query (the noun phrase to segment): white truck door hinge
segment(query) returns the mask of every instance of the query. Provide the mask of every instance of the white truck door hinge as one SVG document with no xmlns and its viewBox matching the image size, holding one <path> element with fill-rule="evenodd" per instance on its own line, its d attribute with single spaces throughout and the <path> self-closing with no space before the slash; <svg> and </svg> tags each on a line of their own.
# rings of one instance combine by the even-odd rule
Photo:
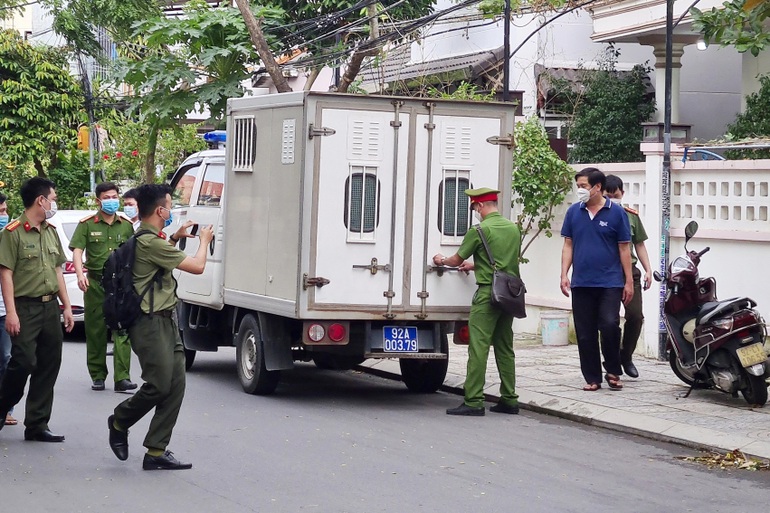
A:
<svg viewBox="0 0 770 513">
<path fill-rule="evenodd" d="M 336 130 L 327 127 L 323 127 L 317 128 L 311 123 L 309 126 L 308 136 L 310 140 L 317 136 L 330 136 L 336 134 Z"/>
<path fill-rule="evenodd" d="M 505 146 L 512 150 L 515 145 L 514 138 L 511 136 L 491 136 L 486 139 L 486 143 L 487 142 L 494 145 L 498 145 Z"/>
<path fill-rule="evenodd" d="M 320 288 L 330 283 L 330 280 L 322 277 L 310 277 L 309 278 L 307 274 L 303 274 L 303 290 L 307 290 L 309 287 L 314 286 Z"/>
</svg>

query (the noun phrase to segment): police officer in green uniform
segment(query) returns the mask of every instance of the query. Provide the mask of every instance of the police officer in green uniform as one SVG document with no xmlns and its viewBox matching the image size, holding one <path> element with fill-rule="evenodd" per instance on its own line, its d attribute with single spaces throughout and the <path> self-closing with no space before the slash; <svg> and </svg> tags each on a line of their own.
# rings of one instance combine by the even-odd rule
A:
<svg viewBox="0 0 770 513">
<path fill-rule="evenodd" d="M 515 392 L 515 356 L 513 348 L 512 316 L 492 306 L 490 300 L 493 269 L 483 244 L 476 229 L 472 229 L 467 232 L 457 253 L 448 257 L 438 254 L 433 257 L 434 265 L 457 266 L 464 271 L 474 270 L 478 288 L 473 298 L 469 320 L 470 339 L 468 351 L 467 373 L 464 387 L 465 397 L 463 404 L 455 408 L 447 409 L 446 413 L 452 415 L 481 416 L 485 415 L 483 391 L 490 345 L 494 347 L 494 353 L 500 379 L 500 401 L 489 410 L 498 413 L 515 414 L 519 413 L 518 396 Z M 497 207 L 498 191 L 489 188 L 467 189 L 464 193 L 470 197 L 471 207 L 478 218 L 499 270 L 519 277 L 520 230 L 515 224 L 501 216 Z M 473 255 L 473 263 L 465 261 Z"/>
<path fill-rule="evenodd" d="M 167 448 L 183 399 L 185 387 L 185 365 L 184 350 L 173 314 L 177 300 L 172 270 L 176 269 L 200 275 L 205 267 L 208 246 L 214 236 L 212 226 L 202 227 L 199 232 L 199 247 L 193 258 L 174 247 L 176 240 L 167 240 L 162 230 L 172 223 L 171 200 L 171 188 L 165 185 L 152 184 L 139 186 L 136 190 L 141 223 L 137 233 L 147 230 L 153 233 L 138 236 L 133 274 L 135 290 L 143 291 L 153 282 L 152 287 L 143 299 L 141 306 L 143 313 L 129 329 L 132 349 L 138 357 L 143 373 L 144 382 L 136 393 L 118 405 L 108 419 L 109 443 L 116 456 L 121 460 L 128 459 L 128 429 L 154 408 L 155 412 L 143 444 L 147 449 L 143 462 L 143 470 L 190 469 L 192 464 L 179 462 Z M 179 229 L 171 239 L 193 236 Z M 162 271 L 159 284 L 155 277 L 158 270 Z"/>
<path fill-rule="evenodd" d="M 24 440 L 63 443 L 65 436 L 51 433 L 48 425 L 52 409 L 55 383 L 60 369 L 63 339 L 57 295 L 61 301 L 65 328 L 69 333 L 74 325 L 71 306 L 64 282 L 62 266 L 66 260 L 55 228 L 45 221 L 56 213 L 56 198 L 55 183 L 36 176 L 24 182 L 19 190 L 25 209 L 18 219 L 8 224 L 0 240 L 0 282 L 7 311 L 6 328 L 12 339 L 11 359 L 0 387 L 0 430 L 4 424 L 7 412 L 21 400 L 28 377 L 29 387 L 26 404 Z"/>
<path fill-rule="evenodd" d="M 634 294 L 631 300 L 625 307 L 625 320 L 621 342 L 620 359 L 624 373 L 632 378 L 636 378 L 640 375 L 632 360 L 642 328 L 644 318 L 643 313 L 642 290 L 650 289 L 652 274 L 648 253 L 644 244 L 648 237 L 637 211 L 628 207 L 624 207 L 630 224 L 631 236 L 631 261 L 634 290 Z M 624 193 L 623 182 L 621 178 L 615 175 L 607 175 L 605 186 L 605 195 L 620 206 Z M 636 265 L 637 261 L 641 263 L 645 273 L 643 286 L 641 272 Z"/>
<path fill-rule="evenodd" d="M 95 191 L 100 211 L 81 220 L 76 229 L 70 242 L 70 248 L 73 252 L 73 262 L 78 279 L 78 286 L 84 293 L 84 318 L 87 354 L 87 364 L 92 383 L 91 390 L 105 390 L 105 377 L 108 373 L 106 359 L 108 332 L 103 313 L 104 290 L 101 284 L 103 266 L 111 252 L 135 233 L 131 222 L 117 213 L 120 206 L 119 191 L 113 182 L 105 182 L 97 185 Z M 131 349 L 127 334 L 123 331 L 113 332 L 114 391 L 121 392 L 136 389 L 137 385 L 130 381 L 130 371 Z M 86 260 L 87 277 L 84 271 L 83 255 L 85 250 Z"/>
</svg>

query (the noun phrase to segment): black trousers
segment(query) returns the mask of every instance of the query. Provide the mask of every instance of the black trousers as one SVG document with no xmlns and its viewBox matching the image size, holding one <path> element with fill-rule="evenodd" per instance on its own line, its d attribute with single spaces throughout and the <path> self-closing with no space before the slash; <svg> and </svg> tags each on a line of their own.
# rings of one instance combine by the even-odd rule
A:
<svg viewBox="0 0 770 513">
<path fill-rule="evenodd" d="M 599 335 L 601 332 L 601 354 L 604 358 L 604 367 L 608 373 L 620 376 L 622 372 L 620 364 L 620 342 L 621 336 L 619 312 L 622 298 L 622 288 L 577 287 L 571 289 L 574 322 L 578 345 L 581 368 L 586 383 L 602 383 L 602 365 L 600 353 Z"/>
</svg>

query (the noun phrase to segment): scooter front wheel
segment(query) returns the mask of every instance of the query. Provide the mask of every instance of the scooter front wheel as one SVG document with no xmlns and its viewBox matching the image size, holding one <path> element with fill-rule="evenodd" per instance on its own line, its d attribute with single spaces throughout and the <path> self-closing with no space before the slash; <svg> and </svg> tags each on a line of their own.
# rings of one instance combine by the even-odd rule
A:
<svg viewBox="0 0 770 513">
<path fill-rule="evenodd" d="M 755 376 L 743 371 L 744 377 L 747 382 L 746 388 L 742 389 L 741 393 L 748 404 L 753 405 L 761 406 L 765 405 L 768 399 L 768 388 L 764 376 Z"/>
<path fill-rule="evenodd" d="M 669 362 L 672 370 L 679 379 L 689 386 L 695 389 L 705 389 L 712 388 L 707 384 L 702 382 L 698 382 L 688 377 L 682 368 L 675 351 L 670 349 L 669 354 Z"/>
</svg>

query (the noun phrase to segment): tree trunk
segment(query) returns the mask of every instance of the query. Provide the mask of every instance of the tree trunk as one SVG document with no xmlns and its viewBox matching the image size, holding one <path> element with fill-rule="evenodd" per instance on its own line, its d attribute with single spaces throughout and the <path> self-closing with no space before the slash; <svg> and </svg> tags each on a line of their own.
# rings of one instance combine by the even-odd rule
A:
<svg viewBox="0 0 770 513">
<path fill-rule="evenodd" d="M 33 159 L 34 168 L 36 169 L 38 177 L 47 178 L 42 161 L 38 158 L 40 157 L 35 156 Z"/>
<path fill-rule="evenodd" d="M 317 66 L 312 69 L 310 74 L 308 77 L 306 82 L 304 86 L 304 91 L 310 91 L 314 83 L 318 77 L 320 73 L 323 68 L 322 66 Z"/>
<path fill-rule="evenodd" d="M 344 93 L 348 92 L 348 89 L 360 71 L 364 58 L 368 56 L 376 55 L 380 50 L 376 48 L 367 50 L 354 52 L 351 57 L 344 74 L 340 81 L 338 92 Z M 367 15 L 370 19 L 370 40 L 376 40 L 379 36 L 379 28 L 376 13 L 376 5 L 373 0 L 367 7 Z"/>
<path fill-rule="evenodd" d="M 250 38 L 260 58 L 263 62 L 268 73 L 272 79 L 278 93 L 291 92 L 292 90 L 282 73 L 281 69 L 276 62 L 268 46 L 258 21 L 252 12 L 248 0 L 235 0 L 243 17 L 250 35 Z"/>
<path fill-rule="evenodd" d="M 144 180 L 145 185 L 155 183 L 155 160 L 159 131 L 159 125 L 156 123 L 152 123 L 148 135 L 148 146 L 144 169 L 145 173 Z"/>
</svg>

